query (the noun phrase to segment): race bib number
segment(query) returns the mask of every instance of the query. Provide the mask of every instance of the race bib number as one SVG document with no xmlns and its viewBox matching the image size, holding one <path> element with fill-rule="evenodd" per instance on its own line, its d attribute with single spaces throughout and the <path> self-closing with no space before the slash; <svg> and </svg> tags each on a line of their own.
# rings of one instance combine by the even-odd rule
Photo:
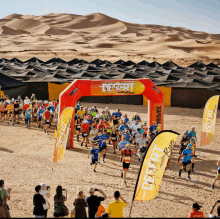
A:
<svg viewBox="0 0 220 219">
<path fill-rule="evenodd" d="M 124 159 L 125 163 L 129 163 L 131 159 L 130 157 L 124 157 Z"/>
<path fill-rule="evenodd" d="M 41 112 L 40 116 L 42 117 L 43 115 Z"/>
<path fill-rule="evenodd" d="M 116 140 L 116 137 L 113 137 L 112 140 Z"/>
<path fill-rule="evenodd" d="M 80 126 L 77 126 L 77 128 L 80 128 Z"/>
<path fill-rule="evenodd" d="M 86 133 L 84 133 L 84 136 L 88 136 L 88 134 Z"/>
</svg>

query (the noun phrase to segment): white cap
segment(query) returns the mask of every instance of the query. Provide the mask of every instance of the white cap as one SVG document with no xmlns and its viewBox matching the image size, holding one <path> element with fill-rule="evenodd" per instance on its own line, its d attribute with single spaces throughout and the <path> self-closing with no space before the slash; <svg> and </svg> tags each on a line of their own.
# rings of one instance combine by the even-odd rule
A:
<svg viewBox="0 0 220 219">
<path fill-rule="evenodd" d="M 84 120 L 84 123 L 89 123 L 88 120 Z"/>
<path fill-rule="evenodd" d="M 39 184 L 41 185 L 41 189 L 46 189 L 46 184 L 44 183 Z"/>
<path fill-rule="evenodd" d="M 104 108 L 107 110 L 108 110 L 108 107 Z"/>
<path fill-rule="evenodd" d="M 12 102 L 13 101 L 16 99 L 12 98 Z"/>
<path fill-rule="evenodd" d="M 88 189 L 89 194 L 90 193 L 94 193 L 95 191 L 95 189 L 91 187 Z"/>
<path fill-rule="evenodd" d="M 147 121 L 145 121 L 144 124 L 147 124 Z"/>
</svg>

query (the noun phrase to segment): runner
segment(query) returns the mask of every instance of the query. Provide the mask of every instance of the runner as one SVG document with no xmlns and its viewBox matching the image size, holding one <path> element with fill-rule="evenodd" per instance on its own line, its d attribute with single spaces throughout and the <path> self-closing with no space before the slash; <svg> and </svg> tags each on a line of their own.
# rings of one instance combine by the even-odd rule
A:
<svg viewBox="0 0 220 219">
<path fill-rule="evenodd" d="M 99 142 L 96 142 L 95 145 L 96 146 L 92 149 L 90 151 L 88 155 L 88 159 L 90 154 L 91 156 L 92 154 L 91 159 L 91 163 L 89 164 L 93 165 L 94 163 L 95 167 L 94 165 L 94 170 L 92 171 L 96 172 L 96 169 L 98 162 L 100 150 L 99 147 Z"/>
<path fill-rule="evenodd" d="M 127 141 L 129 142 L 133 141 L 131 139 L 130 133 L 129 135 L 129 130 L 127 128 L 124 133 L 121 135 L 125 136 Z"/>
<path fill-rule="evenodd" d="M 196 150 L 195 139 L 193 138 L 190 139 L 190 143 L 192 146 L 192 160 L 191 158 L 192 164 L 192 172 L 194 173 L 195 159 L 197 156 L 195 154 Z"/>
<path fill-rule="evenodd" d="M 38 106 L 36 103 L 33 108 L 33 118 L 32 122 L 37 122 L 38 114 L 37 115 L 38 110 Z"/>
<path fill-rule="evenodd" d="M 129 144 L 126 144 L 126 148 L 121 151 L 121 155 L 123 160 L 123 171 L 121 173 L 121 179 L 124 175 L 124 185 L 127 186 L 126 181 L 126 175 L 129 168 L 130 167 L 131 155 L 134 155 L 134 152 L 130 149 L 129 148 Z"/>
<path fill-rule="evenodd" d="M 110 140 L 110 138 L 108 134 L 107 135 L 107 131 L 106 128 L 103 132 L 102 137 L 101 135 L 102 139 L 102 151 L 100 153 L 100 157 L 99 161 L 100 161 L 102 154 L 103 156 L 103 163 L 105 163 L 105 161 L 104 161 L 106 156 L 107 144 L 107 140 Z"/>
<path fill-rule="evenodd" d="M 12 101 L 11 101 L 9 105 L 7 106 L 8 116 L 8 126 L 10 121 L 11 119 L 12 121 L 12 125 L 14 125 L 14 105 Z"/>
<path fill-rule="evenodd" d="M 150 134 L 153 134 L 151 133 L 155 134 L 156 134 L 157 129 L 156 131 L 157 127 L 156 123 L 154 120 L 153 123 L 150 127 L 149 130 L 150 130 Z"/>
<path fill-rule="evenodd" d="M 120 109 L 116 109 L 116 112 L 113 112 L 112 116 L 113 120 L 113 123 L 114 125 L 119 124 L 119 121 L 117 120 L 121 119 L 122 113 L 121 114 Z"/>
<path fill-rule="evenodd" d="M 181 174 L 182 170 L 186 169 L 186 166 L 189 165 L 190 165 L 188 172 L 188 179 L 191 180 L 190 176 L 191 172 L 191 164 L 190 166 L 191 162 L 192 146 L 191 144 L 188 144 L 186 149 L 184 149 L 182 154 L 183 154 L 182 168 L 180 169 L 179 174 L 179 178 L 181 178 Z"/>
<path fill-rule="evenodd" d="M 102 133 L 99 129 L 98 131 L 98 134 L 93 138 L 92 143 L 94 143 L 98 142 L 99 144 L 100 153 L 102 150 Z M 99 155 L 99 159 L 98 163 L 100 164 L 100 157 Z"/>
<path fill-rule="evenodd" d="M 89 124 L 87 120 L 84 120 L 83 124 L 81 125 L 81 129 L 83 140 L 81 144 L 81 148 L 83 145 L 84 141 L 86 141 L 86 143 L 85 147 L 88 148 L 87 146 L 88 142 L 89 132 Z"/>
<path fill-rule="evenodd" d="M 134 120 L 138 122 L 138 123 L 141 122 L 141 119 L 139 115 L 138 114 L 137 112 L 134 117 Z"/>
<path fill-rule="evenodd" d="M 137 142 L 138 146 L 138 151 L 140 151 L 140 148 L 146 145 L 145 144 L 145 143 L 147 140 L 144 134 L 140 134 L 140 137 Z M 140 162 L 140 156 L 137 157 L 139 157 L 138 159 Z M 140 154 L 141 153 L 137 154 L 140 155 Z"/>
<path fill-rule="evenodd" d="M 137 132 L 133 135 L 135 150 L 135 154 L 134 152 L 135 156 L 137 156 L 137 152 L 139 148 L 139 143 L 138 142 L 141 136 L 140 132 L 140 128 L 137 128 Z"/>
<path fill-rule="evenodd" d="M 215 177 L 213 184 L 212 182 L 211 186 L 213 190 L 215 189 L 215 185 L 216 181 L 220 179 L 220 160 L 218 160 L 216 164 L 217 164 L 218 168 L 217 169 L 217 174 L 216 179 Z"/>
<path fill-rule="evenodd" d="M 116 153 L 115 150 L 117 148 L 118 144 L 118 134 L 115 127 L 114 128 L 113 126 L 112 131 L 110 135 L 113 147 L 114 155 Z"/>
<path fill-rule="evenodd" d="M 93 125 L 91 130 L 90 131 L 91 141 L 92 143 L 92 140 L 96 135 L 97 137 L 98 131 L 94 125 Z M 94 145 L 93 144 L 93 146 L 94 146 Z"/>
<path fill-rule="evenodd" d="M 5 106 L 4 102 L 0 102 L 0 122 L 3 122 L 3 117 L 4 119 L 5 120 L 4 116 L 5 118 L 4 110 L 5 112 Z"/>
<path fill-rule="evenodd" d="M 44 124 L 43 128 L 45 133 L 48 135 L 49 135 L 48 131 L 50 123 L 49 118 L 50 120 L 50 115 L 51 115 L 48 109 L 48 107 L 47 107 L 43 114 L 43 116 L 42 116 L 44 120 Z"/>
<path fill-rule="evenodd" d="M 179 151 L 179 156 L 177 164 L 178 163 L 179 164 L 180 159 L 182 155 L 183 150 L 186 149 L 187 146 L 189 142 L 188 131 L 186 130 L 183 135 L 181 141 L 180 140 L 181 147 Z"/>
<path fill-rule="evenodd" d="M 16 100 L 14 106 L 14 123 L 20 124 L 19 119 L 19 105 L 18 100 Z M 18 121 L 18 122 L 15 121 L 19 120 Z"/>
<path fill-rule="evenodd" d="M 188 134 L 189 138 L 191 138 L 195 139 L 195 143 L 197 141 L 196 132 L 195 131 L 195 127 L 192 127 L 190 132 Z"/>
<path fill-rule="evenodd" d="M 76 117 L 75 124 L 77 135 L 77 142 L 79 142 L 79 136 L 81 128 L 81 121 L 80 117 Z"/>
<path fill-rule="evenodd" d="M 25 115 L 26 119 L 25 120 L 26 125 L 27 123 L 27 128 L 31 128 L 31 118 L 32 112 L 30 107 L 26 110 Z"/>
<path fill-rule="evenodd" d="M 43 105 L 42 107 L 41 105 L 37 112 L 38 120 L 38 128 L 42 127 L 43 130 L 43 124 L 42 117 L 44 113 Z"/>
<path fill-rule="evenodd" d="M 103 134 L 103 130 L 107 128 L 105 124 L 104 125 L 102 118 L 99 122 L 98 126 L 97 124 L 97 129 L 101 131 Z"/>
<path fill-rule="evenodd" d="M 83 109 L 83 105 L 82 107 L 81 105 L 80 110 L 77 111 L 77 116 L 79 116 L 81 120 L 82 123 L 83 120 L 85 115 L 85 111 Z"/>
</svg>

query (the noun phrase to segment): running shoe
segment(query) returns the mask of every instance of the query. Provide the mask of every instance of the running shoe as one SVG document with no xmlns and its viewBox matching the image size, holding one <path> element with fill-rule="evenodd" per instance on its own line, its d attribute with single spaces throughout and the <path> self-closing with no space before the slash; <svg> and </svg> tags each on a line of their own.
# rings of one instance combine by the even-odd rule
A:
<svg viewBox="0 0 220 219">
<path fill-rule="evenodd" d="M 81 148 L 83 145 L 83 141 L 81 144 Z"/>
<path fill-rule="evenodd" d="M 9 125 L 9 121 L 7 124 Z"/>
<path fill-rule="evenodd" d="M 103 163 L 107 163 L 104 161 L 103 159 Z"/>
<path fill-rule="evenodd" d="M 124 181 L 124 185 L 127 186 L 126 181 Z"/>
<path fill-rule="evenodd" d="M 188 179 L 191 180 L 190 176 L 188 176 Z"/>
<path fill-rule="evenodd" d="M 95 169 L 92 171 L 97 172 Z"/>
<path fill-rule="evenodd" d="M 194 170 L 191 171 L 194 173 Z"/>
<path fill-rule="evenodd" d="M 79 139 L 77 137 L 77 142 L 79 142 Z"/>
<path fill-rule="evenodd" d="M 87 144 L 85 146 L 88 150 Z"/>
<path fill-rule="evenodd" d="M 89 164 L 92 165 L 92 162 Z"/>
<path fill-rule="evenodd" d="M 215 189 L 214 184 L 211 184 L 211 188 L 214 190 Z"/>
<path fill-rule="evenodd" d="M 121 179 L 123 176 L 123 171 L 121 171 Z"/>
<path fill-rule="evenodd" d="M 178 166 L 179 164 L 179 159 L 177 162 Z"/>
</svg>

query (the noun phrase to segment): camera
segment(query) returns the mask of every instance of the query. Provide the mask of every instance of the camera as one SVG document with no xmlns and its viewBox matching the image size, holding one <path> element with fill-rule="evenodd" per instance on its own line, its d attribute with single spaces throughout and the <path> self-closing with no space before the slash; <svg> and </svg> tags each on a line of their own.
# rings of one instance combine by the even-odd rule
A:
<svg viewBox="0 0 220 219">
<path fill-rule="evenodd" d="M 217 203 L 220 203 L 220 200 L 218 200 Z"/>
<path fill-rule="evenodd" d="M 100 191 L 97 189 L 95 189 L 95 191 Z"/>
<path fill-rule="evenodd" d="M 47 186 L 47 190 L 51 189 L 50 188 L 50 186 Z"/>
</svg>

